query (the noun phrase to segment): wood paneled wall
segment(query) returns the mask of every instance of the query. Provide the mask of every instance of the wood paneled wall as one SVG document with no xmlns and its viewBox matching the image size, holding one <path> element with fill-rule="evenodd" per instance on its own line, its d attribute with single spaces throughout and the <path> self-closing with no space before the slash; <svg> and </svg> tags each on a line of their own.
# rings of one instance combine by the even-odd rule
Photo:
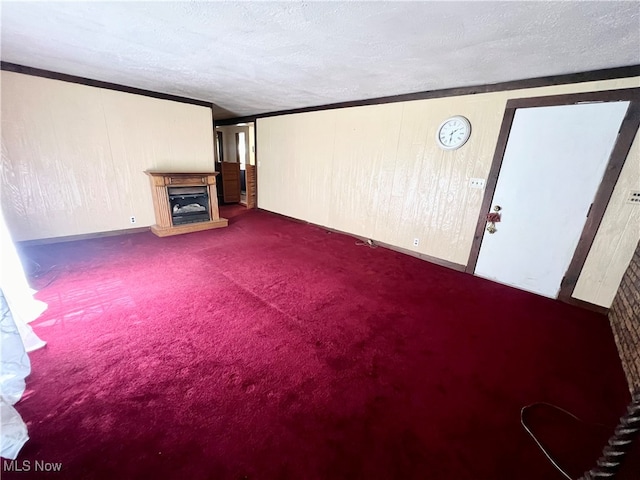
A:
<svg viewBox="0 0 640 480">
<path fill-rule="evenodd" d="M 1 75 L 2 153 L 2 208 L 15 241 L 67 236 L 148 226 L 154 223 L 153 204 L 145 170 L 192 171 L 210 171 L 214 169 L 211 109 L 204 107 L 4 71 Z M 130 223 L 130 216 L 136 216 L 136 225 Z"/>
<path fill-rule="evenodd" d="M 623 79 L 464 96 L 338 109 L 263 118 L 257 120 L 258 203 L 261 208 L 375 240 L 457 264 L 466 265 L 482 200 L 482 190 L 469 188 L 469 179 L 487 177 L 507 99 L 634 87 L 638 86 L 639 78 Z M 599 274 L 587 280 L 585 300 L 608 307 L 611 300 L 593 293 L 592 286 L 599 282 L 615 293 L 640 233 L 622 230 L 605 219 L 597 236 L 607 231 L 630 240 L 622 242 L 620 251 L 595 254 L 594 263 L 606 254 L 615 266 L 609 275 Z M 472 135 L 466 145 L 455 151 L 442 151 L 435 143 L 436 129 L 443 119 L 456 114 L 467 116 L 472 124 Z M 616 189 L 618 196 L 634 178 L 633 169 L 626 168 Z M 419 247 L 413 247 L 413 238 L 419 238 Z M 630 253 L 622 246 L 632 245 Z"/>
</svg>

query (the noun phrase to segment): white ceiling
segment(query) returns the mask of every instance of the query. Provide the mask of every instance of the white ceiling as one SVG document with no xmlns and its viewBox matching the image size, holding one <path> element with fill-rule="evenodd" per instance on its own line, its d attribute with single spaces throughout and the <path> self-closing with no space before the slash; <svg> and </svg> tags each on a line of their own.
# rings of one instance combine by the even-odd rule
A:
<svg viewBox="0 0 640 480">
<path fill-rule="evenodd" d="M 640 64 L 640 2 L 194 2 L 1 2 L 1 57 L 3 61 L 212 102 L 219 106 L 216 118 L 238 116 L 428 90 L 475 85 Z"/>
</svg>

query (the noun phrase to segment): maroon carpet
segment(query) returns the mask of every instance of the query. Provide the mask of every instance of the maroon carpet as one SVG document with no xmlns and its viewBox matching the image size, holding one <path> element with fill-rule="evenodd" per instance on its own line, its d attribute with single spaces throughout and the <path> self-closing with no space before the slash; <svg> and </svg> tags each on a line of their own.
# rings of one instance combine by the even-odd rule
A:
<svg viewBox="0 0 640 480">
<path fill-rule="evenodd" d="M 24 399 L 16 406 L 29 426 L 30 439 L 18 459 L 31 461 L 31 472 L 4 472 L 3 478 L 126 479 L 537 479 L 561 479 L 520 426 L 520 408 L 540 400 L 561 406 L 584 419 L 614 426 L 630 398 L 607 320 L 603 316 L 457 272 L 381 248 L 359 247 L 354 239 L 263 212 L 225 208 L 229 228 L 161 239 L 145 233 L 29 248 L 23 254 L 41 266 L 33 283 L 50 309 L 32 325 L 48 346 L 31 354 L 33 370 Z M 62 462 L 62 474 L 34 472 L 35 461 Z M 596 459 L 571 457 L 589 467 Z"/>
</svg>

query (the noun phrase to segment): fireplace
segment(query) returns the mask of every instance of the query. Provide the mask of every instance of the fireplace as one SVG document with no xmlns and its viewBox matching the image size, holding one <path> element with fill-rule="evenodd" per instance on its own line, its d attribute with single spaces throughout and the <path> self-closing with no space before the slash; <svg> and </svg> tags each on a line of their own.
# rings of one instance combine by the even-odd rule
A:
<svg viewBox="0 0 640 480">
<path fill-rule="evenodd" d="M 217 172 L 193 173 L 182 173 L 147 171 L 151 181 L 152 195 L 156 220 L 156 224 L 150 227 L 152 232 L 161 237 L 210 229 L 228 226 L 228 220 L 219 216 L 216 188 L 216 178 Z"/>
<path fill-rule="evenodd" d="M 207 187 L 167 187 L 172 216 L 172 222 L 174 226 L 184 224 L 210 221 L 209 203 Z"/>
</svg>

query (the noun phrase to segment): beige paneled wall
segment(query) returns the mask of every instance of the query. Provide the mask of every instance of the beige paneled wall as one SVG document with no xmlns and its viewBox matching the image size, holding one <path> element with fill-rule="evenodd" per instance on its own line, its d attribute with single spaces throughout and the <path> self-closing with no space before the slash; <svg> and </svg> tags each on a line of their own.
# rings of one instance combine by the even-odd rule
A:
<svg viewBox="0 0 640 480">
<path fill-rule="evenodd" d="M 482 99 L 454 98 L 390 104 L 334 110 L 258 120 L 259 207 L 461 264 L 466 263 L 482 198 L 482 191 L 467 188 L 468 182 L 472 176 L 487 177 L 495 142 L 487 141 L 487 137 L 496 139 L 502 113 L 489 97 Z M 473 124 L 491 119 L 491 124 L 473 133 L 474 147 L 451 151 L 441 150 L 435 143 L 436 130 L 441 119 L 454 114 L 464 114 Z M 419 238 L 420 244 L 416 249 L 413 245 L 413 238 Z"/>
<path fill-rule="evenodd" d="M 208 171 L 213 169 L 212 111 L 208 108 L 2 71 L 2 207 L 15 240 L 28 240 L 116 230 L 155 224 L 148 177 L 142 171 L 149 169 L 193 171 Z M 135 215 L 137 223 L 133 226 L 128 219 Z"/>
<path fill-rule="evenodd" d="M 369 238 L 462 265 L 467 263 L 484 191 L 468 187 L 470 178 L 487 178 L 507 99 L 635 87 L 640 83 L 637 78 L 625 79 L 379 105 L 330 110 L 257 119 L 259 207 L 264 209 Z M 467 144 L 457 151 L 442 151 L 435 143 L 436 130 L 442 120 L 456 114 L 465 115 L 472 122 L 472 135 Z M 626 266 L 623 254 L 614 258 L 609 275 L 597 276 L 614 293 Z M 626 168 L 620 182 L 633 182 L 633 172 Z M 632 244 L 635 231 L 620 232 Z M 586 295 L 588 301 L 596 301 L 592 291 Z M 413 238 L 419 238 L 419 247 L 413 247 Z M 593 286 L 593 278 L 586 282 Z"/>
<path fill-rule="evenodd" d="M 271 118 L 266 121 L 258 120 L 257 128 L 258 194 L 258 206 L 262 208 L 319 224 L 329 226 L 329 208 L 331 200 L 331 181 L 333 173 L 333 159 L 335 128 L 334 111 L 324 111 L 315 113 L 296 115 L 296 121 L 292 122 L 289 116 Z M 344 180 L 345 189 L 356 183 Z"/>
</svg>

